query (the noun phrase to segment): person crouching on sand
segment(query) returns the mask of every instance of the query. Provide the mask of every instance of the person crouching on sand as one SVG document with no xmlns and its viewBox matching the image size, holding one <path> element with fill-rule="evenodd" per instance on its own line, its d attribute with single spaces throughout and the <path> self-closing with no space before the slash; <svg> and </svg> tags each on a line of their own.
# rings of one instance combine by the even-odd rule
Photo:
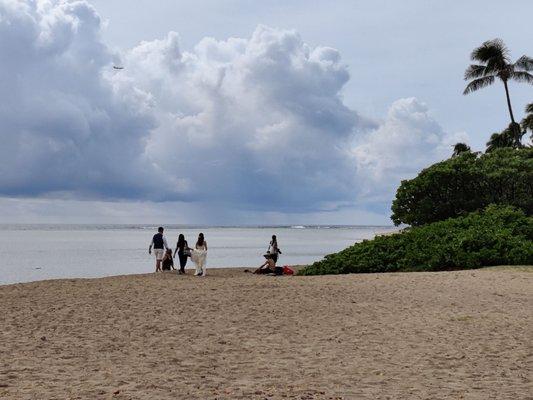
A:
<svg viewBox="0 0 533 400">
<path fill-rule="evenodd" d="M 163 234 L 165 228 L 159 227 L 157 232 L 153 237 L 148 250 L 149 254 L 153 253 L 152 252 L 152 247 L 153 247 L 156 260 L 156 272 L 161 271 L 161 262 L 164 256 L 164 251 L 169 248 L 166 239 Z"/>
<path fill-rule="evenodd" d="M 167 249 L 164 256 L 162 260 L 162 270 L 165 271 L 175 270 L 172 253 L 172 249 Z"/>
<path fill-rule="evenodd" d="M 276 264 L 275 258 L 272 254 L 268 253 L 264 255 L 266 261 L 253 273 L 257 274 L 267 274 L 271 273 L 277 275 L 282 275 L 283 273 L 283 268 L 281 267 L 277 267 Z"/>
</svg>

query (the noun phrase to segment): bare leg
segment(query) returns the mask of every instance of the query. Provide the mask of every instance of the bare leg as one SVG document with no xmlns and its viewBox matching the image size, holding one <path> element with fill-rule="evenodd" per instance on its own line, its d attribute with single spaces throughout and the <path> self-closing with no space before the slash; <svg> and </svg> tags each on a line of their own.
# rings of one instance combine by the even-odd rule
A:
<svg viewBox="0 0 533 400">
<path fill-rule="evenodd" d="M 203 257 L 202 256 L 199 260 L 200 277 L 201 276 L 205 276 L 205 258 Z"/>
</svg>

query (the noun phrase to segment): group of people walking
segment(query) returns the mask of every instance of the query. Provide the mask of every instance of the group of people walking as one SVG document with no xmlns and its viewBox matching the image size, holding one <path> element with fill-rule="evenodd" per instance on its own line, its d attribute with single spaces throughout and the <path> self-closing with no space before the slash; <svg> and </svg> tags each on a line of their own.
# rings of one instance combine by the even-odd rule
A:
<svg viewBox="0 0 533 400">
<path fill-rule="evenodd" d="M 178 254 L 179 266 L 178 274 L 185 274 L 185 269 L 189 256 L 196 265 L 195 276 L 206 276 L 207 244 L 203 233 L 200 233 L 194 248 L 190 248 L 183 234 L 179 234 L 176 246 L 173 254 L 164 235 L 164 228 L 159 226 L 158 231 L 153 237 L 148 249 L 149 255 L 153 250 L 156 260 L 156 272 L 167 270 L 176 270 L 174 263 L 174 259 Z"/>
<path fill-rule="evenodd" d="M 176 270 L 174 264 L 174 260 L 178 255 L 179 265 L 178 274 L 185 274 L 185 269 L 189 257 L 195 263 L 195 276 L 206 276 L 207 262 L 207 253 L 208 247 L 203 233 L 200 233 L 196 242 L 193 248 L 189 247 L 188 243 L 183 234 L 179 234 L 174 253 L 169 246 L 165 236 L 163 227 L 159 227 L 157 232 L 153 237 L 148 250 L 149 254 L 154 253 L 156 260 L 156 272 L 168 270 Z M 279 255 L 281 251 L 278 246 L 276 235 L 273 235 L 265 256 L 266 261 L 253 273 L 271 273 L 277 275 L 283 274 L 283 268 L 276 267 Z"/>
</svg>

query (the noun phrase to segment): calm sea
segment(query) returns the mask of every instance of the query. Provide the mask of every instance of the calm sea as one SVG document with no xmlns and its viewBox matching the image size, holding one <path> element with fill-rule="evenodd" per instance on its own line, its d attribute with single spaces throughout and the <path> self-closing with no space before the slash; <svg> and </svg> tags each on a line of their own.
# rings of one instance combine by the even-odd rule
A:
<svg viewBox="0 0 533 400">
<path fill-rule="evenodd" d="M 148 255 L 147 249 L 156 227 L 145 225 L 0 225 L 0 284 L 5 284 L 57 278 L 100 277 L 116 275 L 153 272 L 154 257 Z M 321 259 L 324 255 L 338 251 L 356 242 L 373 237 L 377 234 L 393 231 L 394 227 L 372 226 L 303 226 L 269 227 L 209 227 L 167 226 L 165 232 L 169 245 L 174 247 L 179 233 L 184 233 L 190 245 L 194 244 L 199 232 L 203 232 L 209 245 L 208 268 L 233 267 L 254 267 L 263 262 L 261 255 L 266 251 L 272 234 L 277 234 L 279 246 L 283 253 L 278 263 L 282 265 L 308 264 Z"/>
</svg>

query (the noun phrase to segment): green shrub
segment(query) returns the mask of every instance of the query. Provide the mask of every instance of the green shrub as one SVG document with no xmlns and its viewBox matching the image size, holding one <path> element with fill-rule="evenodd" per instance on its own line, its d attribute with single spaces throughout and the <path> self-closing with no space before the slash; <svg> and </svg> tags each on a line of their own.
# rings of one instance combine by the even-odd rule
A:
<svg viewBox="0 0 533 400">
<path fill-rule="evenodd" d="M 533 264 L 533 217 L 529 217 L 521 210 L 508 206 L 489 205 L 485 210 L 468 214 L 468 215 L 417 227 L 408 228 L 399 233 L 386 236 L 379 236 L 373 239 L 356 244 L 338 253 L 327 255 L 324 259 L 309 266 L 300 271 L 300 275 L 308 275 L 410 271 L 431 271 L 478 268 L 483 266 L 500 265 L 514 265 Z"/>
<path fill-rule="evenodd" d="M 514 149 L 510 148 L 500 148 L 484 154 L 464 152 L 445 161 L 433 165 L 425 169 L 414 179 L 402 181 L 392 205 L 392 220 L 397 225 L 402 223 L 417 226 L 467 214 L 467 213 L 485 208 L 489 204 L 511 205 L 520 208 L 528 215 L 533 215 L 533 148 Z"/>
</svg>

